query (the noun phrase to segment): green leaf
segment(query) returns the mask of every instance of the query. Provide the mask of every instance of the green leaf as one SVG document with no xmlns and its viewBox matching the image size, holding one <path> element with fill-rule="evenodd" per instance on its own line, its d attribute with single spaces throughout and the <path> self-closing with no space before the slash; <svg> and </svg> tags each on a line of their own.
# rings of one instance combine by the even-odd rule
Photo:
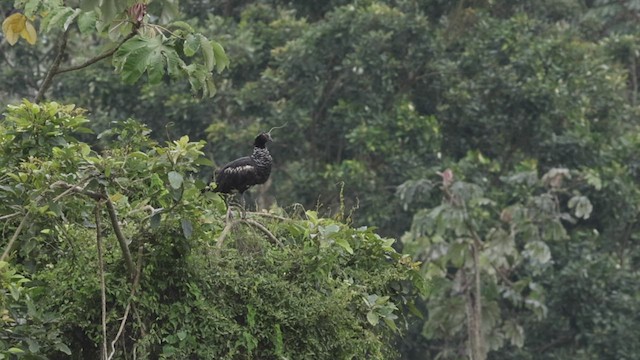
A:
<svg viewBox="0 0 640 360">
<path fill-rule="evenodd" d="M 335 224 L 331 224 L 327 226 L 320 226 L 319 229 L 323 237 L 328 237 L 333 234 L 339 232 L 340 228 L 339 225 Z"/>
<path fill-rule="evenodd" d="M 84 11 L 86 12 L 93 11 L 97 8 L 100 3 L 100 0 L 83 0 L 81 1 L 80 2 L 80 8 Z"/>
<path fill-rule="evenodd" d="M 166 67 L 170 74 L 178 71 L 177 68 L 181 62 L 178 55 L 174 49 L 164 44 L 161 34 L 154 37 L 145 37 L 138 35 L 123 44 L 114 55 L 113 61 L 117 71 L 121 73 L 123 80 L 128 83 L 134 83 L 147 71 L 150 83 L 157 83 L 162 80 Z"/>
<path fill-rule="evenodd" d="M 51 10 L 48 16 L 44 17 L 40 25 L 40 29 L 45 32 L 49 32 L 55 27 L 60 24 L 65 22 L 67 18 L 73 14 L 73 9 L 63 6 L 59 6 L 61 7 L 56 7 Z"/>
<path fill-rule="evenodd" d="M 12 354 L 16 355 L 18 354 L 22 354 L 26 352 L 20 348 L 12 347 L 7 350 L 7 351 Z"/>
<path fill-rule="evenodd" d="M 42 2 L 38 0 L 29 0 L 24 3 L 24 9 L 23 7 L 24 15 L 28 17 L 30 17 L 29 18 L 33 16 L 40 6 Z"/>
<path fill-rule="evenodd" d="M 274 331 L 275 335 L 273 340 L 275 348 L 275 354 L 280 356 L 281 358 L 285 358 L 282 356 L 284 352 L 284 343 L 283 338 L 282 331 L 279 324 L 275 324 L 274 327 Z"/>
<path fill-rule="evenodd" d="M 424 315 L 415 305 L 413 301 L 412 301 L 407 304 L 407 307 L 410 312 L 410 313 L 419 318 L 422 320 L 424 320 Z"/>
<path fill-rule="evenodd" d="M 378 324 L 379 320 L 379 315 L 372 311 L 369 311 L 366 316 L 367 320 L 371 325 L 375 326 Z"/>
<path fill-rule="evenodd" d="M 157 213 L 150 217 L 150 226 L 152 229 L 156 229 L 160 226 L 161 220 L 161 214 L 159 213 Z"/>
<path fill-rule="evenodd" d="M 12 297 L 15 301 L 18 301 L 20 297 L 21 291 L 20 293 L 20 288 L 17 287 L 13 284 L 9 284 L 10 293 Z"/>
<path fill-rule="evenodd" d="M 192 34 L 188 34 L 184 42 L 184 51 L 185 55 L 190 57 L 192 56 L 199 50 L 200 46 L 200 39 L 194 35 Z"/>
<path fill-rule="evenodd" d="M 182 331 L 178 331 L 176 334 L 179 340 L 182 341 L 186 338 L 187 334 L 185 331 L 181 330 Z"/>
<path fill-rule="evenodd" d="M 171 187 L 176 190 L 180 188 L 183 184 L 183 176 L 179 173 L 175 171 L 172 171 L 168 173 L 168 177 L 170 184 Z"/>
<path fill-rule="evenodd" d="M 525 246 L 525 250 L 523 254 L 528 257 L 535 260 L 541 264 L 545 264 L 551 260 L 551 253 L 549 248 L 545 242 L 539 241 L 534 241 L 526 244 Z"/>
<path fill-rule="evenodd" d="M 230 62 L 227 56 L 223 47 L 218 42 L 212 41 L 211 43 L 215 59 L 216 70 L 219 74 L 228 66 Z"/>
<path fill-rule="evenodd" d="M 592 186 L 597 190 L 601 190 L 602 188 L 602 181 L 599 175 L 599 174 L 594 171 L 589 171 L 585 173 L 585 178 L 588 184 Z"/>
<path fill-rule="evenodd" d="M 505 335 L 509 340 L 511 344 L 519 348 L 522 348 L 524 344 L 524 329 L 512 319 L 505 321 L 503 328 Z"/>
<path fill-rule="evenodd" d="M 71 350 L 66 344 L 62 343 L 58 343 L 56 344 L 55 345 L 55 349 L 64 353 L 67 355 L 71 355 Z"/>
<path fill-rule="evenodd" d="M 574 196 L 569 200 L 568 205 L 569 208 L 574 209 L 574 213 L 577 218 L 589 219 L 590 215 L 593 210 L 593 206 L 588 198 L 584 196 Z"/>
<path fill-rule="evenodd" d="M 214 167 L 215 165 L 213 161 L 207 158 L 203 157 L 200 157 L 194 161 L 195 164 L 205 166 Z"/>
<path fill-rule="evenodd" d="M 342 237 L 339 237 L 335 239 L 336 244 L 337 244 L 350 254 L 352 255 L 354 252 L 349 243 L 346 239 Z"/>
<path fill-rule="evenodd" d="M 212 71 L 215 65 L 215 57 L 212 42 L 205 37 L 198 33 L 197 35 L 199 39 L 203 54 L 204 60 L 204 65 L 208 72 Z"/>
<path fill-rule="evenodd" d="M 40 345 L 37 341 L 30 338 L 27 338 L 26 341 L 28 345 L 29 351 L 32 353 L 38 353 L 40 349 L 41 346 Z"/>
<path fill-rule="evenodd" d="M 117 0 L 102 0 L 97 3 L 101 4 L 99 5 L 102 15 L 102 21 L 105 23 L 110 23 L 116 17 L 118 13 Z"/>
<path fill-rule="evenodd" d="M 386 317 L 383 319 L 386 325 L 390 328 L 395 332 L 399 332 L 399 330 L 396 325 L 394 321 L 393 320 Z"/>
<path fill-rule="evenodd" d="M 176 27 L 185 30 L 190 33 L 196 32 L 195 31 L 192 26 L 187 23 L 183 21 L 176 21 L 170 24 L 171 27 Z"/>
<path fill-rule="evenodd" d="M 193 231 L 193 226 L 191 222 L 187 219 L 182 219 L 181 222 L 183 233 L 186 239 L 190 239 L 192 235 Z"/>
<path fill-rule="evenodd" d="M 453 266 L 459 268 L 463 266 L 466 258 L 469 252 L 469 247 L 467 243 L 463 241 L 454 242 L 450 247 L 448 251 L 448 255 Z"/>
</svg>

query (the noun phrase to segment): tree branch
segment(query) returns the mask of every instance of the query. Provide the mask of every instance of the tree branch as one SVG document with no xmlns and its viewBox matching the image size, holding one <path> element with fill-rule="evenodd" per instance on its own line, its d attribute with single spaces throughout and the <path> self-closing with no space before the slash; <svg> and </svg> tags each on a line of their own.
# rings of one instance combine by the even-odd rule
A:
<svg viewBox="0 0 640 360">
<path fill-rule="evenodd" d="M 290 219 L 280 216 L 268 213 L 262 212 L 246 212 L 246 214 L 250 215 L 254 215 L 264 217 L 275 219 L 283 221 L 291 220 Z"/>
<path fill-rule="evenodd" d="M 35 103 L 38 103 L 42 101 L 44 97 L 44 94 L 51 84 L 54 76 L 56 75 L 59 67 L 61 63 L 63 57 L 66 50 L 69 28 L 62 34 L 58 48 L 56 56 L 43 81 L 34 100 Z"/>
<path fill-rule="evenodd" d="M 107 51 L 102 54 L 88 60 L 81 64 L 73 66 L 58 70 L 55 74 L 56 75 L 62 74 L 68 72 L 79 70 L 85 68 L 111 56 L 127 41 L 137 34 L 135 30 L 130 33 L 113 48 Z"/>
<path fill-rule="evenodd" d="M 226 237 L 230 231 L 239 221 L 238 220 L 234 220 L 232 221 L 227 221 L 225 226 L 221 234 L 218 238 L 216 242 L 216 245 L 219 251 L 221 248 Z"/>
<path fill-rule="evenodd" d="M 242 222 L 255 227 L 261 231 L 270 239 L 272 243 L 276 244 L 281 247 L 283 247 L 283 244 L 265 227 L 261 224 L 251 219 L 244 219 L 240 221 Z"/>
<path fill-rule="evenodd" d="M 27 222 L 30 216 L 30 212 L 27 212 L 27 213 L 23 218 L 18 226 L 18 227 L 9 241 L 1 257 L 0 256 L 0 261 L 5 261 L 11 252 L 15 242 L 19 236 Z"/>
<path fill-rule="evenodd" d="M 130 274 L 132 280 L 135 279 L 135 270 L 136 268 L 132 259 L 131 254 L 129 250 L 127 241 L 123 233 L 118 221 L 116 210 L 105 189 L 104 190 L 103 197 L 106 203 L 108 212 L 110 217 L 113 229 L 119 244 L 124 257 L 125 263 Z"/>
<path fill-rule="evenodd" d="M 66 49 L 69 28 L 63 33 L 56 57 L 49 70 L 34 100 L 35 104 L 42 101 L 45 93 L 51 85 L 53 78 L 57 75 L 85 68 L 111 56 L 127 41 L 137 34 L 137 29 L 135 29 L 124 38 L 113 48 L 99 55 L 88 60 L 81 64 L 61 69 L 59 69 L 62 59 Z"/>
<path fill-rule="evenodd" d="M 106 287 L 104 273 L 104 264 L 102 250 L 101 217 L 100 211 L 101 203 L 97 202 L 95 209 L 95 216 L 96 232 L 97 248 L 99 271 L 101 291 L 101 310 L 102 314 L 101 318 L 102 326 L 102 333 L 103 341 L 101 359 L 107 359 L 107 328 L 106 311 L 107 313 L 106 304 Z"/>
<path fill-rule="evenodd" d="M 63 197 L 73 192 L 82 194 L 91 198 L 97 201 L 102 200 L 104 195 L 90 190 L 87 190 L 83 187 L 76 185 L 72 185 L 67 183 L 63 181 L 56 181 L 49 187 L 54 188 L 63 188 L 67 190 L 65 191 L 54 198 L 52 202 L 57 202 Z"/>
<path fill-rule="evenodd" d="M 111 360 L 115 354 L 115 345 L 122 334 L 124 330 L 128 317 L 129 313 L 133 306 L 132 302 L 138 286 L 141 277 L 142 265 L 142 260 L 143 246 L 138 247 L 138 265 L 135 273 L 133 276 L 133 282 L 131 291 L 129 299 L 118 331 L 114 339 L 111 343 L 111 354 L 105 359 Z M 143 332 L 145 330 L 142 328 Z"/>
</svg>

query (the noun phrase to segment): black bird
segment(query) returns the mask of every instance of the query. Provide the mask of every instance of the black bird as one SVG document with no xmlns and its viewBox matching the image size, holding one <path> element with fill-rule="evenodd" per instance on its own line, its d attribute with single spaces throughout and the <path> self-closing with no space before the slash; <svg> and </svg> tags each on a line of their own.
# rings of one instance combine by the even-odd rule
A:
<svg viewBox="0 0 640 360">
<path fill-rule="evenodd" d="M 249 188 L 254 185 L 266 183 L 270 175 L 272 164 L 272 158 L 266 146 L 267 143 L 272 141 L 270 133 L 263 132 L 256 137 L 254 141 L 254 147 L 252 155 L 240 158 L 230 162 L 215 172 L 215 182 L 217 185 L 213 192 L 230 193 L 236 191 L 242 194 Z"/>
</svg>

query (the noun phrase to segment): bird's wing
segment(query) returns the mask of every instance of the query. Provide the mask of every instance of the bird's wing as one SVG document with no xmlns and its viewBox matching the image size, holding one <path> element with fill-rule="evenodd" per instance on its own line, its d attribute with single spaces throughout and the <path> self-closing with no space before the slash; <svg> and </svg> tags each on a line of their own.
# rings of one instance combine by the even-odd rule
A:
<svg viewBox="0 0 640 360">
<path fill-rule="evenodd" d="M 245 191 L 248 187 L 254 183 L 252 180 L 257 175 L 254 161 L 249 157 L 244 157 L 235 160 L 227 164 L 222 168 L 216 172 L 216 178 L 217 190 L 220 192 L 227 193 L 233 190 L 237 190 L 241 192 Z"/>
<path fill-rule="evenodd" d="M 249 157 L 242 157 L 231 162 L 227 164 L 222 168 L 216 172 L 216 177 L 223 176 L 234 176 L 238 174 L 255 171 L 255 166 L 253 160 Z"/>
</svg>

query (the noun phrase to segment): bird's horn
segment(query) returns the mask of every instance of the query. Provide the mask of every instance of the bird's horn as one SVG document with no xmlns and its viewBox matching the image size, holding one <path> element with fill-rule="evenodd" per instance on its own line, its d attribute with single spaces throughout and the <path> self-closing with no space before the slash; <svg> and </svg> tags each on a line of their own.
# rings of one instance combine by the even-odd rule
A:
<svg viewBox="0 0 640 360">
<path fill-rule="evenodd" d="M 271 135 L 271 131 L 275 129 L 279 129 L 285 127 L 287 125 L 286 121 L 283 125 L 275 127 L 273 127 L 267 132 L 270 136 Z"/>
</svg>

